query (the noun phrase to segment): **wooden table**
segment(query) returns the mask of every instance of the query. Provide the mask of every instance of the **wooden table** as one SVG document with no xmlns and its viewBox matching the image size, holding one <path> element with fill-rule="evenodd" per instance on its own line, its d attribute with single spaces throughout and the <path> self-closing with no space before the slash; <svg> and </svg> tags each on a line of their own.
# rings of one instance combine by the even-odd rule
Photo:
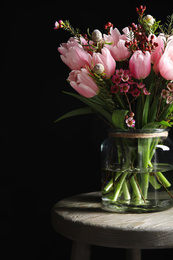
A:
<svg viewBox="0 0 173 260">
<path fill-rule="evenodd" d="M 128 214 L 112 213 L 102 210 L 101 205 L 101 192 L 94 192 L 92 193 L 87 193 L 78 195 L 64 199 L 57 203 L 52 210 L 52 224 L 55 230 L 66 237 L 73 240 L 73 245 L 72 249 L 71 260 L 89 260 L 90 256 L 90 245 L 93 245 L 116 248 L 123 248 L 127 249 L 127 259 L 140 260 L 141 258 L 141 249 L 173 248 L 173 208 L 162 212 L 138 214 Z"/>
</svg>

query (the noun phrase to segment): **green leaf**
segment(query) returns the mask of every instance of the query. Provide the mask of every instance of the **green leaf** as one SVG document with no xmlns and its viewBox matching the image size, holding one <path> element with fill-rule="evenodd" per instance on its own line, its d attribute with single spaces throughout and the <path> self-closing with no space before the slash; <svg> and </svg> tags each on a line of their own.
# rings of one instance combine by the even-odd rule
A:
<svg viewBox="0 0 173 260">
<path fill-rule="evenodd" d="M 125 118 L 125 117 L 129 111 L 127 110 L 115 110 L 112 115 L 112 121 L 115 127 L 122 129 L 125 129 L 125 124 L 124 126 Z"/>
<path fill-rule="evenodd" d="M 91 35 L 89 31 L 89 28 L 87 28 L 87 32 L 89 37 L 91 38 Z"/>
<path fill-rule="evenodd" d="M 170 127 L 172 126 L 166 121 L 162 120 L 160 123 L 159 121 L 160 125 Z"/>
<path fill-rule="evenodd" d="M 148 122 L 149 109 L 150 107 L 151 94 L 147 96 L 145 100 L 143 111 L 142 120 L 142 126 L 145 126 Z M 149 90 L 150 93 L 154 92 L 152 90 L 153 85 L 151 83 Z M 143 98 L 145 98 L 144 95 Z"/>
<path fill-rule="evenodd" d="M 158 113 L 158 108 L 159 100 L 160 100 L 159 96 L 156 96 L 151 106 L 151 108 L 149 112 L 148 118 L 148 122 L 152 122 L 156 119 L 157 111 Z"/>
<path fill-rule="evenodd" d="M 136 115 L 136 125 L 137 129 L 140 129 L 142 126 L 142 121 L 141 112 L 143 108 L 142 99 L 141 95 L 139 98 L 138 96 L 137 102 L 136 113 L 135 117 Z"/>
<path fill-rule="evenodd" d="M 75 116 L 87 114 L 94 113 L 92 108 L 88 107 L 84 107 L 84 108 L 77 109 L 69 112 L 62 116 L 53 122 L 56 123 L 64 119 Z"/>
<path fill-rule="evenodd" d="M 105 105 L 103 101 L 102 101 L 96 96 L 92 98 L 86 98 L 82 96 L 75 93 L 67 92 L 62 92 L 64 93 L 74 97 L 78 99 L 86 104 L 91 107 L 94 111 L 95 112 L 101 115 L 111 124 L 112 124 L 112 117 L 110 113 L 103 108 Z"/>
<path fill-rule="evenodd" d="M 171 125 L 167 122 L 163 120 L 160 122 L 152 122 L 145 125 L 142 129 L 152 129 L 160 127 L 158 126 L 162 126 L 171 127 Z"/>
<path fill-rule="evenodd" d="M 159 184 L 154 175 L 152 177 L 150 174 L 149 179 L 149 180 L 152 186 L 156 189 L 160 189 L 162 186 Z"/>
<path fill-rule="evenodd" d="M 147 96 L 144 107 L 143 111 L 142 124 L 142 125 L 146 125 L 148 120 L 148 116 L 149 106 L 149 96 Z"/>
<path fill-rule="evenodd" d="M 160 118 L 159 116 L 159 120 L 161 120 L 168 119 L 168 118 L 171 114 L 173 111 L 173 103 L 169 105 L 164 111 L 163 113 L 162 111 Z"/>
<path fill-rule="evenodd" d="M 114 43 L 112 42 L 104 42 L 104 44 L 111 45 Z"/>
</svg>

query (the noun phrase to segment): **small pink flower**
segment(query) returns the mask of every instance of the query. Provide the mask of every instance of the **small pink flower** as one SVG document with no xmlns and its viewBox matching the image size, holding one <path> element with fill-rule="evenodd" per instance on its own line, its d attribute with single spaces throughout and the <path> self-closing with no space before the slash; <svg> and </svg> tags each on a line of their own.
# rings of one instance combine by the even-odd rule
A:
<svg viewBox="0 0 173 260">
<path fill-rule="evenodd" d="M 133 80 L 131 77 L 128 81 L 128 84 L 131 85 L 135 85 L 136 87 L 137 83 L 134 81 Z"/>
<path fill-rule="evenodd" d="M 171 95 L 172 96 L 168 96 L 166 102 L 168 104 L 172 104 L 173 102 L 173 96 Z"/>
<path fill-rule="evenodd" d="M 123 77 L 122 75 L 122 80 L 123 82 L 127 82 L 129 79 L 129 75 L 126 73 L 124 73 Z"/>
<path fill-rule="evenodd" d="M 128 117 L 130 118 L 126 119 L 126 121 L 125 121 L 128 127 L 135 127 L 135 119 L 134 121 L 133 117 Z"/>
<path fill-rule="evenodd" d="M 120 83 L 120 92 L 123 93 L 124 92 L 125 93 L 129 91 L 130 86 L 126 83 L 122 83 L 121 85 Z"/>
<path fill-rule="evenodd" d="M 145 83 L 144 85 L 141 81 L 140 83 L 137 83 L 137 87 L 140 89 L 144 88 L 145 87 Z"/>
<path fill-rule="evenodd" d="M 89 98 L 93 97 L 97 94 L 99 90 L 97 85 L 93 79 L 89 76 L 89 72 L 85 69 L 83 68 L 80 70 L 75 70 L 71 71 L 67 80 L 69 81 L 71 86 L 81 95 L 87 98 Z"/>
<path fill-rule="evenodd" d="M 173 82 L 169 82 L 171 83 L 168 83 L 167 88 L 170 92 L 173 92 Z"/>
<path fill-rule="evenodd" d="M 54 30 L 59 29 L 59 25 L 60 26 L 58 22 L 56 21 L 54 25 Z"/>
<path fill-rule="evenodd" d="M 168 90 L 164 89 L 163 89 L 161 93 L 161 97 L 164 99 L 167 99 L 168 95 L 169 97 L 170 92 Z"/>
<path fill-rule="evenodd" d="M 111 86 L 111 93 L 113 93 L 113 94 L 118 92 L 119 90 L 119 89 L 118 85 L 113 85 L 115 86 Z"/>
<path fill-rule="evenodd" d="M 122 78 L 124 74 L 124 70 L 122 69 L 117 69 L 116 71 L 116 75 L 117 75 Z"/>
<path fill-rule="evenodd" d="M 116 74 L 112 76 L 112 82 L 116 84 L 119 84 L 121 81 L 121 77 L 118 75 Z"/>
<path fill-rule="evenodd" d="M 148 91 L 146 87 L 144 87 L 143 90 L 144 95 L 150 95 L 152 93 L 148 92 Z"/>
<path fill-rule="evenodd" d="M 147 77 L 150 73 L 151 69 L 151 56 L 149 52 L 147 50 L 145 54 L 140 50 L 136 50 L 130 59 L 129 64 L 129 68 L 135 79 L 143 79 Z"/>
<path fill-rule="evenodd" d="M 54 25 L 54 30 L 56 30 L 60 28 L 63 28 L 64 26 L 63 21 L 61 20 L 57 21 L 59 22 L 56 21 Z"/>
<path fill-rule="evenodd" d="M 138 88 L 134 88 L 136 89 L 131 90 L 130 93 L 133 97 L 138 97 L 140 94 L 141 93 L 139 89 Z"/>
</svg>

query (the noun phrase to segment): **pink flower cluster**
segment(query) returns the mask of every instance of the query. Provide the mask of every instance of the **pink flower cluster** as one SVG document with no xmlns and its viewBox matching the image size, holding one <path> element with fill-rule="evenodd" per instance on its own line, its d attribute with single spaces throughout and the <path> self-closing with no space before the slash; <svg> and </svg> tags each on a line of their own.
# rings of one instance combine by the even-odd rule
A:
<svg viewBox="0 0 173 260">
<path fill-rule="evenodd" d="M 114 84 L 115 85 L 111 86 L 111 93 L 114 94 L 119 92 L 120 93 L 128 93 L 132 95 L 133 97 L 137 97 L 142 93 L 145 95 L 150 95 L 150 94 L 145 86 L 146 85 L 141 82 L 139 83 L 134 81 L 132 78 L 133 75 L 130 70 L 117 69 L 115 74 L 112 77 L 112 81 Z"/>
<path fill-rule="evenodd" d="M 149 90 L 155 93 L 154 97 L 161 94 L 159 106 L 164 109 L 168 105 L 173 103 L 173 34 L 167 35 L 167 30 L 163 31 L 157 36 L 154 34 L 160 24 L 150 15 L 144 16 L 146 7 L 142 5 L 136 9 L 139 16 L 138 20 L 139 24 L 132 23 L 132 25 L 123 29 L 121 34 L 117 28 L 113 28 L 113 24 L 109 21 L 105 26 L 106 34 L 102 34 L 97 28 L 90 34 L 81 35 L 78 29 L 74 29 L 67 20 L 55 22 L 54 30 L 62 28 L 70 32 L 73 36 L 66 43 L 62 43 L 58 49 L 62 61 L 68 66 L 71 71 L 67 80 L 74 89 L 81 95 L 87 98 L 91 98 L 97 95 L 99 99 L 107 105 L 107 100 L 112 99 L 111 106 L 108 106 L 108 110 L 111 114 L 113 109 L 126 109 L 130 112 L 125 118 L 125 122 L 128 127 L 135 127 L 135 120 L 132 118 L 136 115 L 132 111 L 132 107 L 136 114 L 136 100 L 139 96 L 143 96 L 143 101 L 148 100 L 144 97 L 150 94 L 145 84 L 149 84 L 154 89 Z M 159 86 L 161 77 L 163 84 L 168 84 L 163 90 L 154 86 Z M 118 106 L 115 101 L 117 96 L 119 100 Z M 152 100 L 152 94 L 150 99 Z"/>
<path fill-rule="evenodd" d="M 92 53 L 83 48 L 83 45 L 78 42 L 76 38 L 70 38 L 68 42 L 66 43 L 61 44 L 61 45 L 58 49 L 58 50 L 61 54 L 61 58 L 64 63 L 72 70 L 70 74 L 68 79 L 70 83 L 71 86 L 76 89 L 79 93 L 85 97 L 90 98 L 96 95 L 97 95 L 98 91 L 99 91 L 98 87 L 95 82 L 91 77 L 86 75 L 92 74 L 89 72 L 98 64 L 102 64 L 104 67 L 104 71 L 106 78 L 109 78 L 114 74 L 116 66 L 116 63 L 109 50 L 105 47 L 101 49 L 101 53 L 97 52 L 92 52 Z M 85 84 L 81 84 L 80 78 L 84 78 L 83 77 L 85 73 Z M 81 37 L 81 43 L 86 44 L 87 44 L 85 39 Z M 74 78 L 74 75 L 78 75 L 77 77 L 75 76 Z M 88 83 L 86 79 L 90 79 L 88 81 Z M 89 90 L 92 89 L 92 91 Z M 93 91 L 94 88 L 94 93 Z"/>
<path fill-rule="evenodd" d="M 125 42 L 127 38 L 128 28 L 123 29 L 124 33 L 125 34 L 121 35 L 116 27 L 114 30 L 111 26 L 109 35 L 104 35 L 104 41 L 114 43 L 111 45 L 105 44 L 101 51 L 102 52 L 93 52 L 89 51 L 86 47 L 87 43 L 85 39 L 81 37 L 80 39 L 81 43 L 79 43 L 77 39 L 72 37 L 69 39 L 67 43 L 62 43 L 58 49 L 61 54 L 61 59 L 72 71 L 70 74 L 68 79 L 72 87 L 82 95 L 88 98 L 95 96 L 99 91 L 98 87 L 95 82 L 91 77 L 87 84 L 85 79 L 85 87 L 78 79 L 83 76 L 85 72 L 88 76 L 97 64 L 102 64 L 104 67 L 104 73 L 107 78 L 111 78 L 115 71 L 116 65 L 116 61 L 124 60 L 130 57 L 130 53 L 125 46 Z M 132 77 L 136 79 L 141 79 L 145 78 L 150 74 L 151 66 L 151 56 L 149 52 L 143 53 L 140 49 L 134 52 L 129 61 L 129 72 L 124 72 L 122 78 L 116 73 L 113 77 L 113 81 L 116 85 L 111 89 L 114 93 L 120 91 L 121 93 L 125 92 L 129 92 L 135 97 L 139 96 L 141 92 L 140 89 L 141 89 L 140 85 L 133 81 Z M 145 87 L 142 92 L 146 95 L 148 94 Z M 77 74 L 79 77 L 72 77 Z"/>
<path fill-rule="evenodd" d="M 131 27 L 126 27 L 122 30 L 124 34 L 121 34 L 117 28 L 113 28 L 113 24 L 109 22 L 105 27 L 108 31 L 108 34 L 103 34 L 98 30 L 94 30 L 94 38 L 88 40 L 88 36 L 84 37 L 80 35 L 77 37 L 71 37 L 67 43 L 62 43 L 58 49 L 61 54 L 61 59 L 72 71 L 68 79 L 72 87 L 73 87 L 82 95 L 89 98 L 94 96 L 100 91 L 93 78 L 88 81 L 88 83 L 85 81 L 88 87 L 88 91 L 79 82 L 80 74 L 82 78 L 85 72 L 89 76 L 97 64 L 102 64 L 104 68 L 104 75 L 108 80 L 113 75 L 113 81 L 116 85 L 111 89 L 115 93 L 120 91 L 120 93 L 127 92 L 131 93 L 132 95 L 136 97 L 140 95 L 142 89 L 145 95 L 149 94 L 146 88 L 142 88 L 133 81 L 132 85 L 132 78 L 139 80 L 145 79 L 151 73 L 151 64 L 153 64 L 153 69 L 155 73 L 160 75 L 167 80 L 173 80 L 173 36 L 171 36 L 167 39 L 168 36 L 161 34 L 157 37 L 153 34 L 146 36 L 144 28 L 140 25 L 136 25 L 133 23 Z M 128 61 L 130 74 L 128 74 L 129 79 L 125 81 L 124 78 L 120 79 L 117 73 L 114 75 L 116 67 L 116 62 L 124 61 Z M 70 28 L 69 24 L 67 25 L 60 19 L 55 25 L 54 29 L 64 28 L 65 27 Z M 145 8 L 140 9 L 141 7 L 138 10 L 138 14 L 142 17 Z M 100 46 L 99 49 L 95 49 L 95 46 Z M 76 75 L 77 73 L 78 77 L 74 77 L 71 75 Z M 90 86 L 93 91 L 89 91 Z"/>
</svg>

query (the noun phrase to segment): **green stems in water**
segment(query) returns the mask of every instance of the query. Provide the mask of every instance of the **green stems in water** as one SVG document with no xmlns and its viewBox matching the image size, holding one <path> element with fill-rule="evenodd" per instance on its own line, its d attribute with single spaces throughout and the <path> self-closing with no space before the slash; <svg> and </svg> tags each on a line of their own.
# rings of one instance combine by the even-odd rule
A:
<svg viewBox="0 0 173 260">
<path fill-rule="evenodd" d="M 131 197 L 128 186 L 128 182 L 125 180 L 122 187 L 123 193 L 125 200 L 130 200 L 131 198 Z"/>
<path fill-rule="evenodd" d="M 115 191 L 113 196 L 112 201 L 116 201 L 118 198 L 122 187 L 124 183 L 125 179 L 128 174 L 128 172 L 124 172 L 121 176 L 119 181 L 116 183 L 114 189 L 115 187 Z"/>
<path fill-rule="evenodd" d="M 150 186 L 156 190 L 163 188 L 168 193 L 172 199 L 173 197 L 167 188 L 171 186 L 171 184 L 158 168 L 157 163 L 152 163 L 151 161 L 155 153 L 156 147 L 159 141 L 159 138 L 145 138 L 132 139 L 122 138 L 115 138 L 115 142 L 117 147 L 116 158 L 117 162 L 115 166 L 110 164 L 109 170 L 104 169 L 104 175 L 106 172 L 106 177 L 103 181 L 103 187 L 102 192 L 104 197 L 113 203 L 131 203 L 137 205 L 143 205 L 147 204 L 150 199 L 148 195 L 148 191 Z"/>
</svg>

